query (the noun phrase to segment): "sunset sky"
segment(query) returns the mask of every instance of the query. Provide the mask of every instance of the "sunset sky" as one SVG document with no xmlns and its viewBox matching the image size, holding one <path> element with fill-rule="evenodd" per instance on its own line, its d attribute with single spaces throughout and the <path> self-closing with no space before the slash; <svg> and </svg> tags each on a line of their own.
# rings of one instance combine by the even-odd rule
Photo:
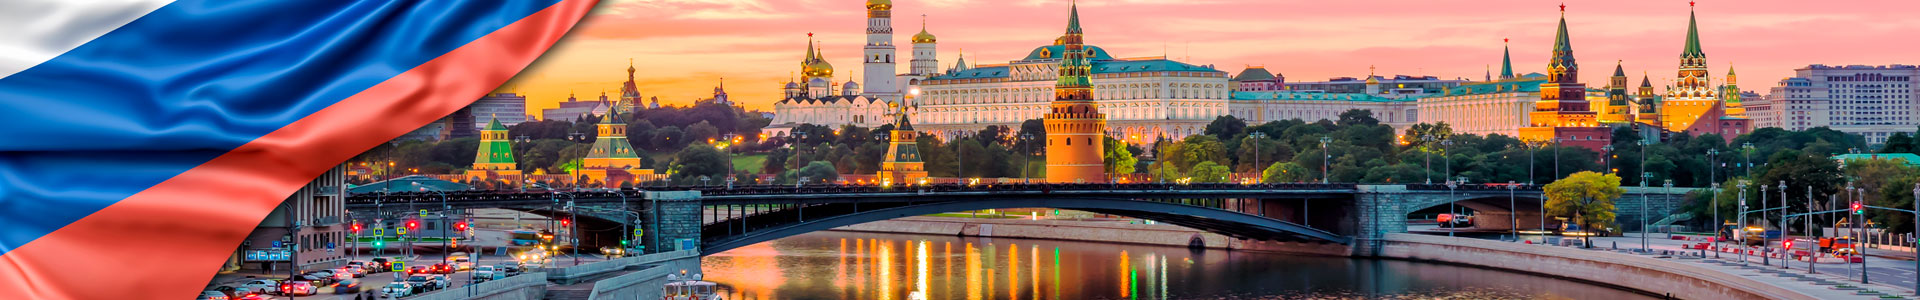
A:
<svg viewBox="0 0 1920 300">
<path fill-rule="evenodd" d="M 1292 81 L 1320 81 L 1339 76 L 1364 76 L 1373 65 L 1381 75 L 1428 75 L 1479 80 L 1489 66 L 1498 69 L 1502 39 L 1511 39 L 1516 72 L 1539 72 L 1546 65 L 1561 2 L 1524 0 L 1458 1 L 1406 0 L 1087 0 L 1078 2 L 1087 43 L 1103 47 L 1117 57 L 1167 56 L 1237 74 L 1245 65 L 1262 65 Z M 584 100 L 618 92 L 630 57 L 638 69 L 637 80 L 644 96 L 659 96 L 664 104 L 682 105 L 708 96 L 722 76 L 732 99 L 746 107 L 768 111 L 803 55 L 809 31 L 815 34 L 841 83 L 858 74 L 865 27 L 864 0 L 604 0 L 597 11 L 519 77 L 499 89 L 529 95 L 529 114 L 555 106 L 572 92 Z M 1717 85 L 1731 63 L 1739 72 L 1742 89 L 1762 92 L 1807 64 L 1920 64 L 1920 18 L 1913 18 L 1920 1 L 1894 0 L 1711 0 L 1698 2 L 1700 36 Z M 926 14 L 928 30 L 939 38 L 938 51 L 942 71 L 963 51 L 968 61 L 979 64 L 1005 63 L 1049 42 L 1063 32 L 1069 3 L 1065 0 L 894 0 L 893 17 L 899 72 L 906 72 L 911 51 L 908 37 L 920 30 L 921 14 Z M 1633 82 L 1645 71 L 1658 86 L 1674 77 L 1686 29 L 1688 0 L 1616 1 L 1577 0 L 1566 2 L 1570 34 L 1585 83 L 1603 86 L 1616 61 L 1623 60 Z"/>
</svg>

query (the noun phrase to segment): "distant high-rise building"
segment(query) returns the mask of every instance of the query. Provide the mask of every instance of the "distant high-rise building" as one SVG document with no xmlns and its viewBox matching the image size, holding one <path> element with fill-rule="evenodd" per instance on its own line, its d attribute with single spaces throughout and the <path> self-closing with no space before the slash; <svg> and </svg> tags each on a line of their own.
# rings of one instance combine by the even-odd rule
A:
<svg viewBox="0 0 1920 300">
<path fill-rule="evenodd" d="M 1920 123 L 1915 118 L 1920 116 L 1920 88 L 1920 67 L 1909 65 L 1867 66 L 1863 65 L 1831 66 L 1817 64 L 1797 69 L 1795 76 L 1781 80 L 1764 98 L 1744 100 L 1748 114 L 1756 120 L 1759 127 L 1777 127 L 1789 130 L 1803 130 L 1815 127 L 1827 127 L 1839 131 L 1863 135 L 1868 143 L 1884 143 L 1891 134 L 1899 132 L 1913 132 Z"/>
<path fill-rule="evenodd" d="M 525 121 L 527 98 L 523 95 L 519 95 L 515 93 L 492 93 L 477 100 L 468 106 L 468 112 L 474 122 L 473 128 L 477 130 L 484 129 L 488 124 L 477 121 L 486 119 L 496 120 L 506 126 L 513 126 Z"/>
</svg>

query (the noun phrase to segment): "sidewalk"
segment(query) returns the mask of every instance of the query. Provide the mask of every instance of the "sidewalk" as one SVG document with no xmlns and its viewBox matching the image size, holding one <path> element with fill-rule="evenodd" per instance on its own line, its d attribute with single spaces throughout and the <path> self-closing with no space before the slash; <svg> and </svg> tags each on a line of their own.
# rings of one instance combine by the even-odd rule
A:
<svg viewBox="0 0 1920 300">
<path fill-rule="evenodd" d="M 1685 245 L 1702 241 L 1676 240 L 1666 238 L 1663 233 L 1650 234 L 1648 241 L 1655 254 L 1643 254 L 1657 258 L 1696 265 L 1716 271 L 1750 278 L 1765 283 L 1823 299 L 1900 299 L 1919 298 L 1910 284 L 1890 282 L 1884 279 L 1874 280 L 1872 284 L 1860 284 L 1858 279 L 1846 274 L 1836 274 L 1832 272 L 1849 270 L 1853 265 L 1828 260 L 1819 262 L 1817 274 L 1808 274 L 1806 261 L 1793 260 L 1790 268 L 1783 268 L 1779 265 L 1784 261 L 1777 257 L 1769 259 L 1772 265 L 1762 265 L 1763 259 L 1758 256 L 1746 256 L 1747 264 L 1741 264 L 1741 256 L 1734 253 L 1720 253 L 1717 259 L 1710 250 L 1702 256 L 1701 250 L 1681 248 Z M 1637 249 L 1641 245 L 1638 234 L 1630 233 L 1623 237 L 1594 237 L 1596 248 L 1610 247 L 1617 241 L 1621 252 L 1634 253 L 1627 249 Z M 1909 271 L 1897 271 L 1891 275 L 1882 270 L 1873 278 L 1906 277 L 1898 279 L 1909 279 L 1915 275 Z"/>
</svg>

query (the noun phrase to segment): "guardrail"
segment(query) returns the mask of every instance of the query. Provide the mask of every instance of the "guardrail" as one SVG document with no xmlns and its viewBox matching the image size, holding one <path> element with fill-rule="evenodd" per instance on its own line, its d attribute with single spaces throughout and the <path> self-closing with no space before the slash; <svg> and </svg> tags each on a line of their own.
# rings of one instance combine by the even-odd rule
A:
<svg viewBox="0 0 1920 300">
<path fill-rule="evenodd" d="M 609 294 L 618 289 L 641 284 L 652 279 L 662 278 L 677 271 L 672 265 L 664 264 L 631 273 L 596 281 L 588 299 L 598 299 L 604 294 Z M 666 257 L 664 261 L 693 258 L 697 259 L 698 255 L 697 251 L 686 250 L 670 252 L 657 254 L 679 254 L 679 257 Z"/>
<path fill-rule="evenodd" d="M 449 288 L 405 298 L 413 300 L 450 300 L 484 298 L 494 295 L 513 291 L 535 286 L 544 286 L 548 283 L 546 279 L 548 275 L 540 272 L 529 272 L 496 280 L 492 280 L 463 287 Z"/>
<path fill-rule="evenodd" d="M 630 266 L 664 261 L 692 256 L 698 256 L 698 251 L 692 250 L 679 250 L 610 260 L 563 268 L 547 268 L 541 269 L 547 273 L 546 280 L 566 284 L 570 284 L 577 280 L 600 274 L 621 270 Z"/>
</svg>

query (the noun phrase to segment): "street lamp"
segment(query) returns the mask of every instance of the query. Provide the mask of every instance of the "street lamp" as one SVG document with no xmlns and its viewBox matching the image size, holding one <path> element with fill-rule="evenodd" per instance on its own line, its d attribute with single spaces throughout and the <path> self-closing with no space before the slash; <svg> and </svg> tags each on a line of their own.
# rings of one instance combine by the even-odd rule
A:
<svg viewBox="0 0 1920 300">
<path fill-rule="evenodd" d="M 1768 217 L 1766 210 L 1767 200 L 1767 193 L 1768 185 L 1762 183 L 1758 186 L 1759 190 L 1760 204 L 1762 204 L 1762 210 L 1761 223 L 1762 223 L 1760 235 L 1762 236 L 1762 242 L 1761 249 L 1763 253 L 1770 252 L 1769 244 L 1770 240 L 1766 233 L 1766 229 L 1764 227 L 1770 223 L 1767 219 Z M 1770 255 L 1762 255 L 1763 261 L 1763 265 L 1770 265 Z"/>
<path fill-rule="evenodd" d="M 1459 217 L 1454 203 L 1456 199 L 1455 189 L 1458 187 L 1459 182 L 1451 180 L 1447 180 L 1446 185 L 1449 189 L 1449 197 L 1447 202 L 1449 206 L 1448 221 L 1441 225 L 1448 227 L 1448 237 L 1454 237 L 1456 229 L 1453 225 L 1456 221 L 1455 219 Z M 1442 178 L 1446 180 L 1451 178 Z"/>
<path fill-rule="evenodd" d="M 1441 140 L 1443 148 L 1442 152 L 1445 166 L 1444 165 L 1443 179 L 1452 176 L 1451 171 L 1451 154 L 1450 147 L 1452 143 L 1450 136 Z"/>
<path fill-rule="evenodd" d="M 1725 226 L 1719 218 L 1718 211 L 1718 197 L 1720 193 L 1720 183 L 1716 182 L 1710 182 L 1712 193 L 1713 219 L 1710 227 L 1713 227 L 1714 234 L 1714 238 L 1712 239 L 1715 257 L 1720 258 L 1721 240 L 1719 233 Z"/>
<path fill-rule="evenodd" d="M 1751 176 L 1751 169 L 1752 165 L 1751 159 L 1751 155 L 1754 149 L 1752 142 L 1742 143 L 1744 158 L 1745 175 Z"/>
<path fill-rule="evenodd" d="M 1020 136 L 1023 143 L 1022 168 L 1022 175 L 1023 183 L 1027 184 L 1031 184 L 1030 169 L 1030 157 L 1033 155 L 1030 149 L 1034 141 L 1034 136 L 1030 133 L 1023 132 Z"/>
<path fill-rule="evenodd" d="M 1425 184 L 1431 184 L 1431 153 L 1430 148 L 1431 142 L 1435 141 L 1435 137 L 1429 134 L 1423 134 L 1421 138 L 1423 142 L 1421 146 L 1423 154 L 1425 157 L 1425 166 L 1423 170 L 1423 175 L 1426 177 Z"/>
<path fill-rule="evenodd" d="M 1747 213 L 1746 189 L 1750 183 L 1750 180 L 1743 180 L 1738 181 L 1737 187 L 1739 191 L 1737 211 L 1739 212 L 1737 218 L 1736 231 L 1730 233 L 1739 233 L 1741 248 L 1745 248 L 1745 241 L 1750 238 L 1750 235 L 1745 233 L 1746 222 L 1745 218 Z M 1746 256 L 1747 251 L 1739 251 L 1741 257 L 1740 260 L 1743 265 L 1748 263 Z"/>
<path fill-rule="evenodd" d="M 1604 166 L 1602 172 L 1607 173 L 1618 173 L 1612 171 L 1611 164 L 1611 159 L 1613 158 L 1613 154 L 1611 153 L 1615 148 L 1610 144 L 1602 147 L 1603 155 Z"/>
<path fill-rule="evenodd" d="M 1788 231 L 1786 226 L 1787 200 L 1786 191 L 1787 193 L 1787 186 L 1784 180 L 1780 180 L 1777 187 L 1781 196 L 1779 198 L 1781 205 L 1779 214 L 1781 218 L 1777 224 L 1782 234 L 1783 248 L 1781 252 L 1784 254 L 1789 252 L 1793 249 L 1785 247 L 1787 245 Z M 1786 268 L 1790 265 L 1788 262 L 1783 260 L 1782 268 Z"/>
<path fill-rule="evenodd" d="M 1251 140 L 1254 145 L 1254 162 L 1252 167 L 1257 173 L 1262 170 L 1262 166 L 1260 163 L 1260 154 L 1259 148 L 1260 140 L 1265 138 L 1267 136 L 1264 132 L 1256 131 L 1250 134 L 1253 139 Z M 1260 182 L 1263 176 L 1257 176 L 1254 182 Z"/>
<path fill-rule="evenodd" d="M 1506 187 L 1509 191 L 1509 207 L 1513 212 L 1509 214 L 1510 218 L 1510 234 L 1516 242 L 1519 240 L 1517 233 L 1517 207 L 1515 199 L 1515 190 L 1517 186 L 1515 181 L 1510 180 Z"/>
<path fill-rule="evenodd" d="M 1560 143 L 1564 140 L 1558 137 L 1550 139 L 1553 143 L 1554 163 L 1554 171 L 1555 171 L 1552 177 L 1556 182 L 1560 177 L 1560 172 L 1559 155 L 1561 147 Z"/>
<path fill-rule="evenodd" d="M 1650 216 L 1648 213 L 1648 206 L 1650 206 L 1646 198 L 1647 183 L 1646 179 L 1652 176 L 1652 172 L 1642 172 L 1640 183 L 1641 200 L 1640 211 L 1640 225 L 1641 233 L 1640 235 L 1642 244 L 1640 250 L 1643 254 L 1649 252 L 1649 242 L 1647 238 L 1648 232 L 1648 224 L 1647 220 Z"/>
<path fill-rule="evenodd" d="M 1663 193 L 1665 197 L 1663 205 L 1667 208 L 1668 214 L 1671 214 L 1672 210 L 1671 199 L 1671 188 L 1673 187 L 1673 183 L 1672 179 L 1663 179 Z M 1662 230 L 1667 232 L 1667 238 L 1672 239 L 1672 232 L 1668 230 Z"/>
<path fill-rule="evenodd" d="M 1325 184 L 1329 183 L 1330 174 L 1328 174 L 1328 168 L 1331 157 L 1330 153 L 1328 153 L 1328 146 L 1332 139 L 1326 136 L 1320 137 L 1320 142 L 1323 149 L 1322 155 L 1323 157 L 1322 183 Z"/>
</svg>

